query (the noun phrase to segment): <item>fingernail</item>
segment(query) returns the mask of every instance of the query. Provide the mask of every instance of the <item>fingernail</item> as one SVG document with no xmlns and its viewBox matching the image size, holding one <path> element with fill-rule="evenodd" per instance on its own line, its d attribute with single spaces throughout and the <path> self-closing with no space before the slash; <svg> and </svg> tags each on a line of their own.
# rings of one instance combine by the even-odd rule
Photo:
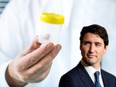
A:
<svg viewBox="0 0 116 87">
<path fill-rule="evenodd" d="M 60 46 L 62 45 L 58 45 L 56 48 L 56 50 L 57 52 L 61 50 L 62 47 Z"/>
<path fill-rule="evenodd" d="M 53 48 L 53 44 L 48 44 L 46 47 L 47 50 L 49 50 Z"/>
</svg>

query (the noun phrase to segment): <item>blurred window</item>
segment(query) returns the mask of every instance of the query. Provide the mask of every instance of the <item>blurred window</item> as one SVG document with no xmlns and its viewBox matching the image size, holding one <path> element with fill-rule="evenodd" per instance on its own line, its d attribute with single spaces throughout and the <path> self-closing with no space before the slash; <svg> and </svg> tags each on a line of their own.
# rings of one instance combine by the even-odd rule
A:
<svg viewBox="0 0 116 87">
<path fill-rule="evenodd" d="M 0 14 L 1 14 L 3 10 L 9 1 L 10 0 L 0 0 Z"/>
</svg>

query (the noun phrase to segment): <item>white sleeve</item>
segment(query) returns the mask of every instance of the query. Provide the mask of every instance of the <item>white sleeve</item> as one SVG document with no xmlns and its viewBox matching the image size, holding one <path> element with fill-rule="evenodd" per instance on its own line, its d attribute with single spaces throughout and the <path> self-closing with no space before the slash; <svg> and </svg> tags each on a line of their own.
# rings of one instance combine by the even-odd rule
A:
<svg viewBox="0 0 116 87">
<path fill-rule="evenodd" d="M 17 15 L 15 11 L 16 9 L 15 7 L 14 9 L 15 0 L 11 0 L 6 7 L 3 12 L 0 16 L 0 31 L 1 29 L 0 34 L 0 87 L 9 87 L 5 78 L 5 74 L 7 67 L 11 61 L 11 60 L 15 58 L 15 57 L 19 52 L 21 50 L 21 46 L 22 46 L 19 34 L 17 34 L 21 32 L 18 32 L 20 27 L 19 28 L 20 24 L 19 26 L 18 13 Z"/>
<path fill-rule="evenodd" d="M 31 11 L 34 11 L 32 10 L 30 11 L 30 8 L 28 8 L 29 6 L 28 7 L 28 2 L 30 1 L 30 4 L 32 0 L 25 0 L 26 1 L 22 0 L 10 0 L 10 2 L 8 3 L 0 17 L 0 31 L 1 29 L 0 34 L 0 87 L 9 87 L 5 78 L 5 72 L 9 63 L 10 63 L 10 61 L 14 59 L 17 55 L 18 54 L 23 51 L 32 40 L 34 35 L 33 32 L 34 34 L 33 29 L 34 31 L 33 23 L 29 23 L 34 21 L 32 21 L 30 16 L 28 16 L 28 12 L 29 12 L 33 13 Z M 34 85 L 33 83 L 32 86 L 30 86 L 31 84 L 27 84 L 29 85 L 25 87 L 32 87 Z M 37 87 L 36 85 L 35 87 Z"/>
<path fill-rule="evenodd" d="M 10 57 L 7 52 L 9 51 L 6 52 L 7 48 L 6 50 L 7 46 L 4 46 L 8 44 L 9 43 L 5 41 L 8 41 L 8 38 L 7 37 L 9 36 L 8 32 L 8 28 L 11 28 L 9 26 L 11 25 L 7 25 L 11 22 L 10 18 L 10 14 L 6 13 L 9 12 L 9 11 L 4 12 L 4 10 L 9 10 L 9 7 L 10 3 L 8 3 L 8 9 L 7 8 L 3 10 L 3 15 L 2 13 L 0 16 L 0 29 L 1 27 L 0 31 L 1 29 L 0 34 L 0 87 L 9 87 L 5 78 L 5 74 L 7 67 L 11 61 L 9 60 L 11 60 Z"/>
<path fill-rule="evenodd" d="M 9 87 L 7 83 L 5 78 L 5 74 L 7 67 L 11 61 L 7 61 L 9 62 L 6 62 L 0 65 L 0 87 Z"/>
</svg>

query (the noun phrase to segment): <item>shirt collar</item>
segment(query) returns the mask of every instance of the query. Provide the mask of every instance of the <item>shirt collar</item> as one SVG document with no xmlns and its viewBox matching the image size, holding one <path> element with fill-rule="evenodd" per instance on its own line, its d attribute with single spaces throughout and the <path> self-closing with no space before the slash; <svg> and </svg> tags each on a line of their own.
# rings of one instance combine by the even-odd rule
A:
<svg viewBox="0 0 116 87">
<path fill-rule="evenodd" d="M 83 62 L 85 61 L 81 61 L 82 64 L 89 75 L 93 82 L 95 81 L 94 77 L 94 73 L 97 71 L 99 71 L 100 73 L 101 76 L 101 68 L 100 68 L 97 70 L 93 67 L 92 66 L 88 66 Z"/>
<path fill-rule="evenodd" d="M 82 66 L 83 65 L 86 70 L 87 68 L 87 72 L 89 72 L 96 73 L 94 72 L 99 71 L 101 74 L 101 69 L 100 67 L 97 71 L 94 67 L 90 66 L 88 66 L 82 59 L 81 61 Z"/>
</svg>

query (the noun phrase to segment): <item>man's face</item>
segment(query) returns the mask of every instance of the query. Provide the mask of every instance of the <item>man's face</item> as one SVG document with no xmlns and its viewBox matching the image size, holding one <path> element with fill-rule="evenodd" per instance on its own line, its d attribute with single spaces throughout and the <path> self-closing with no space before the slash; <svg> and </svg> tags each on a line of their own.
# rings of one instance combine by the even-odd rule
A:
<svg viewBox="0 0 116 87">
<path fill-rule="evenodd" d="M 93 66 L 99 66 L 101 60 L 104 53 L 105 53 L 106 49 L 106 47 L 105 47 L 103 39 L 100 37 L 98 36 L 100 35 L 90 33 L 86 33 L 83 38 L 82 42 L 80 46 L 81 53 L 83 58 L 82 60 L 87 64 Z"/>
</svg>

